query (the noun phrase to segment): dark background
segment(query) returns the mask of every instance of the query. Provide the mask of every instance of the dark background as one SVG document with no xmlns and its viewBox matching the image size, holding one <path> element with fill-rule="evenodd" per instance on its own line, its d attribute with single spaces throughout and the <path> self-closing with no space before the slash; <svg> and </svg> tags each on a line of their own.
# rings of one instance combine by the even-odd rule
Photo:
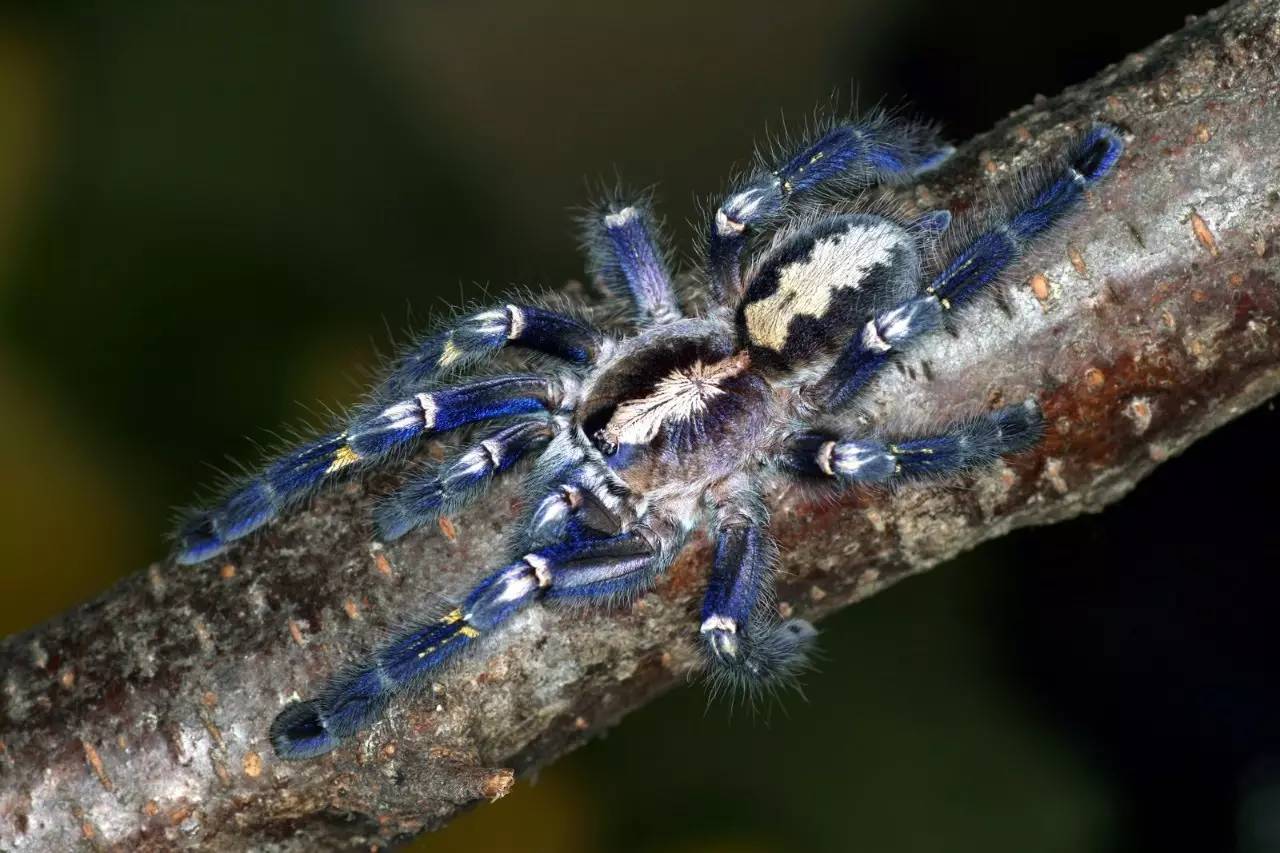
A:
<svg viewBox="0 0 1280 853">
<path fill-rule="evenodd" d="M 227 455 L 252 462 L 254 443 L 316 404 L 352 401 L 389 334 L 447 304 L 514 284 L 554 285 L 583 274 L 567 209 L 586 200 L 585 179 L 622 173 L 633 186 L 657 181 L 663 209 L 686 245 L 697 199 L 713 193 L 763 130 L 856 83 L 863 103 L 910 101 L 961 140 L 1032 98 L 1083 79 L 1207 9 L 1202 0 L 953 3 L 946 0 L 602 4 L 583 2 L 49 3 L 0 15 L 0 632 L 25 629 L 163 554 L 171 507 L 192 500 Z M 1011 536 L 824 623 L 825 664 L 798 697 L 768 721 L 710 706 L 697 686 L 677 691 L 509 796 L 419 843 L 426 850 L 782 851 L 787 850 L 997 851 L 1280 850 L 1280 692 L 1275 675 L 1278 526 L 1274 518 L 1279 418 L 1270 408 L 1245 417 L 1171 462 L 1105 515 Z"/>
</svg>

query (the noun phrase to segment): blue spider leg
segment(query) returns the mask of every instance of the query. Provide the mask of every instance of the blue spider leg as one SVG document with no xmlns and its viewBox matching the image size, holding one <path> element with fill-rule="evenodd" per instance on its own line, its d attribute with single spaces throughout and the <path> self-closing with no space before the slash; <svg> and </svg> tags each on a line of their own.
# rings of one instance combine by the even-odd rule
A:
<svg viewBox="0 0 1280 853">
<path fill-rule="evenodd" d="M 508 346 L 517 346 L 553 356 L 578 365 L 591 364 L 602 345 L 604 335 L 587 324 L 569 316 L 527 304 L 508 304 L 502 307 L 479 312 L 459 320 L 448 329 L 424 340 L 399 360 L 379 391 L 383 399 L 402 396 L 405 390 L 418 387 L 442 371 L 472 366 Z"/>
<path fill-rule="evenodd" d="M 635 307 L 640 321 L 645 324 L 670 322 L 683 316 L 673 288 L 671 278 L 647 201 L 636 201 L 629 204 L 610 203 L 584 220 L 584 240 L 592 271 L 603 278 L 612 291 L 628 299 Z"/>
<path fill-rule="evenodd" d="M 587 451 L 574 440 L 568 431 L 560 431 L 542 454 L 526 480 L 525 503 L 528 509 L 520 523 L 520 540 L 536 547 L 568 539 L 614 536 L 622 530 L 625 517 L 630 517 L 634 497 L 625 483 L 597 456 Z"/>
<path fill-rule="evenodd" d="M 1097 124 L 1073 145 L 1062 168 L 1055 174 L 1033 186 L 1024 195 L 1024 201 L 1008 214 L 1007 220 L 981 233 L 967 246 L 960 250 L 931 283 L 926 292 L 936 295 L 944 307 L 949 309 L 962 304 L 995 280 L 1012 264 L 1022 257 L 1029 241 L 1044 234 L 1071 212 L 1083 198 L 1085 191 L 1100 182 L 1111 170 L 1123 152 L 1124 144 L 1115 129 Z"/>
<path fill-rule="evenodd" d="M 792 677 L 803 666 L 816 631 L 807 621 L 796 619 L 779 622 L 773 611 L 773 582 L 778 550 L 764 522 L 733 504 L 718 508 L 715 524 L 715 546 L 713 566 L 702 609 L 701 644 L 713 681 L 732 688 L 754 690 Z"/>
<path fill-rule="evenodd" d="M 379 503 L 374 512 L 374 520 L 379 537 L 386 542 L 397 539 L 424 523 L 444 514 L 452 514 L 485 490 L 498 475 L 508 470 L 529 453 L 546 445 L 554 433 L 553 425 L 544 420 L 519 422 L 496 431 L 458 457 L 441 466 L 438 471 L 411 479 L 391 496 Z"/>
<path fill-rule="evenodd" d="M 180 564 L 192 564 L 204 561 L 224 551 L 230 542 L 246 535 L 269 521 L 290 506 L 302 500 L 323 479 L 335 453 L 346 443 L 343 434 L 331 434 L 287 453 L 271 464 L 260 477 L 249 482 L 233 492 L 215 509 L 193 514 L 182 522 L 176 534 L 178 545 L 176 559 Z"/>
<path fill-rule="evenodd" d="M 837 412 L 852 402 L 871 380 L 907 345 L 926 333 L 941 327 L 945 310 L 941 302 L 931 294 L 913 298 L 895 307 L 878 313 L 871 318 L 844 348 L 827 372 L 804 391 L 805 398 L 819 408 Z"/>
<path fill-rule="evenodd" d="M 878 438 L 843 439 L 838 436 L 817 432 L 800 433 L 790 441 L 783 465 L 793 473 L 812 478 L 824 479 L 839 485 L 893 485 L 902 482 L 943 478 L 992 463 L 1000 457 L 1033 447 L 1043 432 L 1043 415 L 1033 399 L 1022 403 L 951 423 L 937 434 L 889 441 Z"/>
<path fill-rule="evenodd" d="M 759 168 L 735 188 L 716 211 L 709 226 L 707 260 L 712 296 L 719 305 L 730 306 L 742 291 L 741 257 L 753 231 L 776 220 L 794 197 L 833 185 L 851 193 L 877 183 L 909 180 L 941 165 L 955 150 L 940 140 L 932 126 L 878 114 L 860 120 L 839 122 L 812 141 L 808 141 L 772 169 Z"/>
<path fill-rule="evenodd" d="M 613 535 L 619 530 L 621 521 L 585 476 L 567 475 L 562 482 L 549 491 L 531 513 L 527 525 L 527 537 L 534 542 L 544 542 L 566 537 L 574 538 L 595 535 Z"/>
<path fill-rule="evenodd" d="M 350 668 L 329 682 L 316 698 L 291 704 L 281 711 L 271 726 L 270 737 L 277 755 L 285 759 L 305 759 L 326 753 L 376 720 L 394 696 L 418 688 L 446 664 L 538 599 L 569 601 L 627 598 L 650 586 L 661 568 L 656 551 L 638 534 L 623 534 L 613 538 L 561 543 L 540 549 L 489 575 L 476 586 L 460 606 L 443 617 L 400 634 L 361 663 Z"/>
<path fill-rule="evenodd" d="M 959 251 L 925 289 L 923 294 L 874 316 L 847 345 L 828 372 L 806 391 L 806 396 L 817 405 L 833 412 L 847 406 L 876 374 L 909 343 L 942 325 L 945 313 L 963 305 L 994 282 L 1025 253 L 1027 245 L 1062 220 L 1083 199 L 1084 191 L 1104 179 L 1122 153 L 1123 143 L 1113 129 L 1096 125 L 1073 146 L 1061 170 L 1024 193 L 1025 200 L 998 225 L 988 229 Z"/>
<path fill-rule="evenodd" d="M 417 394 L 355 418 L 343 432 L 306 445 L 270 464 L 261 476 L 240 487 L 218 506 L 190 518 L 179 530 L 176 560 L 184 565 L 200 562 L 223 551 L 232 541 L 241 538 L 301 502 L 334 475 L 376 464 L 406 451 L 419 438 L 452 430 L 471 423 L 558 408 L 561 396 L 555 381 L 532 373 L 491 378 Z"/>
<path fill-rule="evenodd" d="M 532 509 L 524 523 L 524 538 L 533 543 L 553 542 L 566 538 L 616 535 L 620 530 L 629 491 L 606 466 L 585 458 L 575 448 L 563 446 L 547 451 L 552 460 L 559 458 L 559 464 L 538 473 L 530 484 L 530 505 Z"/>
</svg>

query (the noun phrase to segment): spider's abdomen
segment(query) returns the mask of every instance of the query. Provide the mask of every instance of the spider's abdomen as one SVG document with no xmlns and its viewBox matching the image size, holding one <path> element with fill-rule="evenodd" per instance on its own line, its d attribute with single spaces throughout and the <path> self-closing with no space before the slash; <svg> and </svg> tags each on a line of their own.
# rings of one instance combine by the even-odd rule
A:
<svg viewBox="0 0 1280 853">
<path fill-rule="evenodd" d="M 896 304 L 916 292 L 921 267 L 914 238 L 904 227 L 884 218 L 863 214 L 852 214 L 828 219 L 797 233 L 772 248 L 753 269 L 737 314 L 738 334 L 751 353 L 753 362 L 763 368 L 784 372 L 814 359 L 834 354 L 874 311 Z"/>
</svg>

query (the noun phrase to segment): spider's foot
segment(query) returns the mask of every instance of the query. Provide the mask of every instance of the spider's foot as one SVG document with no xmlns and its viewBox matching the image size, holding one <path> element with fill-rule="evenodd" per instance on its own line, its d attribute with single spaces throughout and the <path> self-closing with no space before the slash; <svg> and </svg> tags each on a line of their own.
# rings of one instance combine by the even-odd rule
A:
<svg viewBox="0 0 1280 853">
<path fill-rule="evenodd" d="M 269 734 L 272 745 L 278 757 L 288 760 L 297 760 L 315 757 L 331 751 L 338 745 L 339 739 L 330 733 L 318 704 L 314 700 L 290 704 L 279 713 L 273 722 Z"/>
<path fill-rule="evenodd" d="M 740 634 L 737 626 L 726 620 L 704 622 L 702 633 L 709 674 L 713 681 L 737 691 L 755 693 L 761 689 L 790 684 L 806 666 L 817 632 L 812 624 L 803 619 L 792 619 L 764 627 L 749 626 L 747 631 Z"/>
</svg>

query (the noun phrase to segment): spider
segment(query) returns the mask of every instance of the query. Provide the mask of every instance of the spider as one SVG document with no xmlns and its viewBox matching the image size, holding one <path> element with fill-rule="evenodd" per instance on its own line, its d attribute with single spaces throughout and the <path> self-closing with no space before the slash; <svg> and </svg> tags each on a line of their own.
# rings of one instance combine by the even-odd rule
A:
<svg viewBox="0 0 1280 853">
<path fill-rule="evenodd" d="M 325 484 L 405 457 L 419 439 L 484 422 L 500 422 L 468 449 L 408 481 L 375 508 L 377 535 L 386 542 L 459 507 L 523 459 L 532 459 L 512 562 L 490 573 L 444 617 L 419 622 L 328 682 L 315 698 L 286 705 L 270 728 L 271 741 L 280 758 L 303 759 L 326 753 L 379 718 L 393 696 L 410 690 L 533 603 L 627 602 L 653 585 L 696 527 L 709 525 L 715 552 L 697 636 L 712 678 L 746 687 L 789 679 L 802 664 L 816 632 L 806 621 L 779 619 L 771 598 L 777 557 L 765 497 L 777 484 L 799 482 L 830 491 L 945 477 L 1031 447 L 1039 438 L 1043 418 L 1032 400 L 951 423 L 931 434 L 884 436 L 853 418 L 876 377 L 914 343 L 948 324 L 948 316 L 990 289 L 1035 240 L 1047 234 L 1112 170 L 1124 147 L 1116 130 L 1097 124 L 1081 135 L 1057 163 L 1023 177 L 1011 201 L 958 236 L 947 210 L 908 216 L 839 206 L 879 184 L 901 184 L 937 167 L 953 153 L 931 126 L 879 113 L 860 119 L 830 120 L 772 165 L 762 156 L 707 219 L 703 307 L 693 312 L 678 299 L 648 199 L 610 199 L 585 218 L 585 240 L 594 270 L 629 309 L 630 332 L 602 332 L 577 312 L 515 302 L 461 317 L 407 351 L 341 429 L 291 449 L 230 491 L 218 505 L 189 517 L 177 533 L 179 562 L 201 562 L 298 505 Z M 478 365 L 510 346 L 534 357 L 527 372 L 477 375 Z"/>
</svg>

